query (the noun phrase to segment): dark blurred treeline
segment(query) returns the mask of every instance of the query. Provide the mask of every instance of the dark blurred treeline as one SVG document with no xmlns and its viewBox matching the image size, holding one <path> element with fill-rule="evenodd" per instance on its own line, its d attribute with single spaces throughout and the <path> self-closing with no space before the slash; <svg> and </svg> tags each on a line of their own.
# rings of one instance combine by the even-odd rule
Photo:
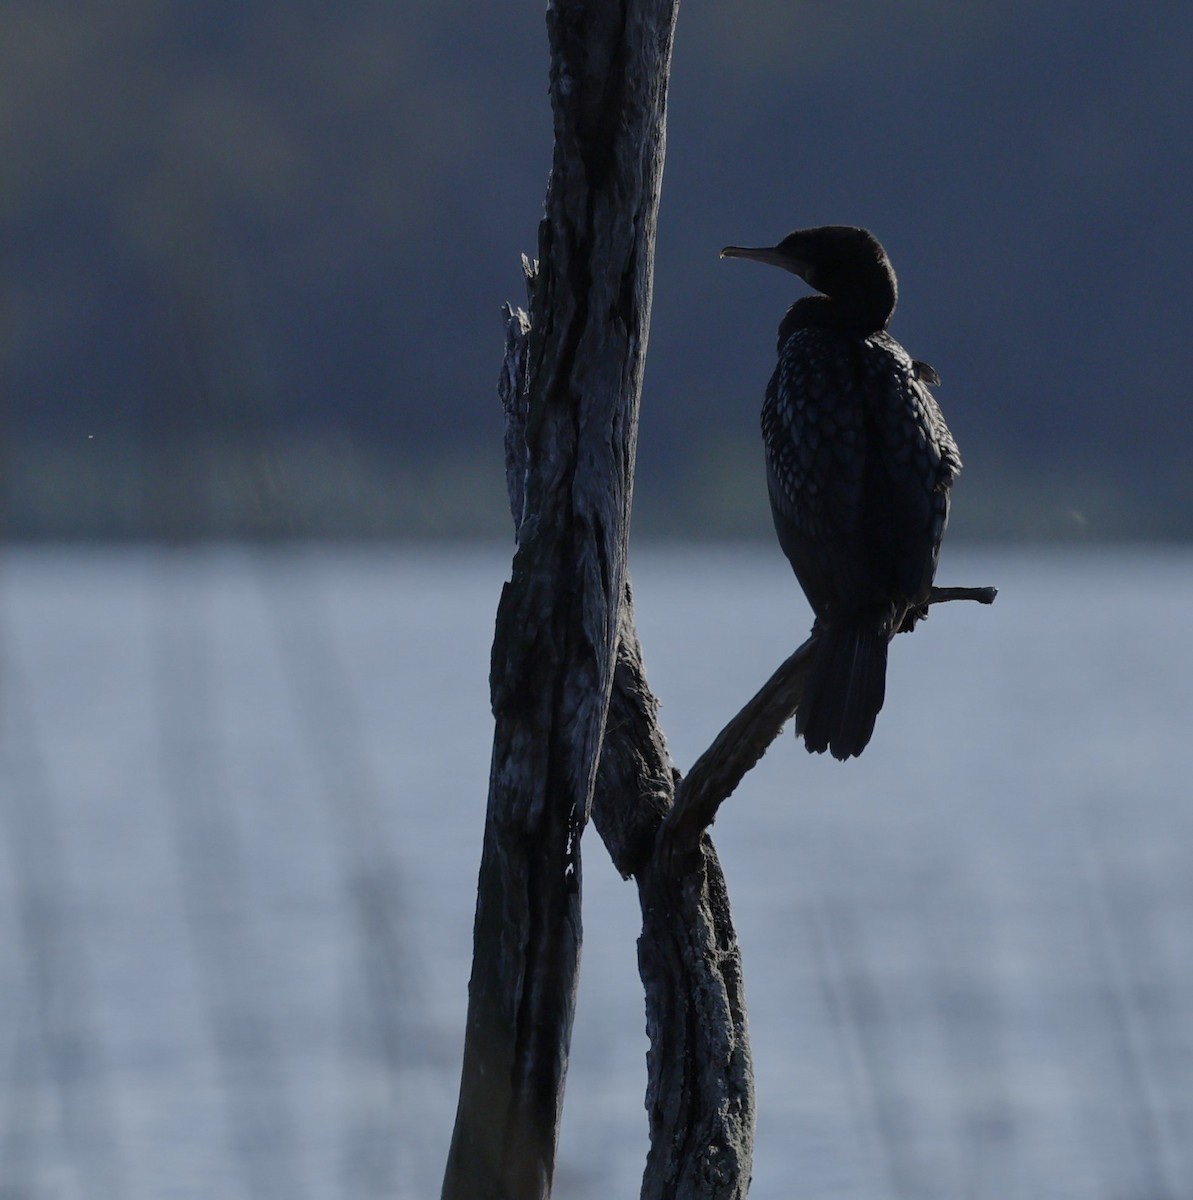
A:
<svg viewBox="0 0 1193 1200">
<path fill-rule="evenodd" d="M 542 7 L 461 0 L 204 0 L 7 0 L 0 8 L 0 380 L 6 533 L 12 537 L 464 535 L 507 532 L 495 379 L 501 347 L 500 303 L 522 298 L 518 253 L 532 250 L 551 148 Z M 767 528 L 756 420 L 781 312 L 802 286 L 775 271 L 716 259 L 723 243 L 773 241 L 795 225 L 850 221 L 876 230 L 899 269 L 902 298 L 893 331 L 945 378 L 940 394 L 968 464 L 955 505 L 957 532 L 1004 538 L 1193 535 L 1188 347 L 1193 259 L 1184 216 L 1191 188 L 1193 10 L 1187 4 L 987 0 L 686 2 L 679 19 L 637 502 L 639 530 L 724 536 Z"/>
</svg>

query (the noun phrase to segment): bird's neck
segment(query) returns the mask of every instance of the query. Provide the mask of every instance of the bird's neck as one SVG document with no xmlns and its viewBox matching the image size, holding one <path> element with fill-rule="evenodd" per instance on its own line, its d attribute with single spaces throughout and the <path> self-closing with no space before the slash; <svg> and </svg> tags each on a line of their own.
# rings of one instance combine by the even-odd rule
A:
<svg viewBox="0 0 1193 1200">
<path fill-rule="evenodd" d="M 797 329 L 812 328 L 833 329 L 863 337 L 885 330 L 893 312 L 895 300 L 893 287 L 869 289 L 866 293 L 833 297 L 818 295 L 801 298 L 789 308 L 781 327 L 781 335 Z"/>
</svg>

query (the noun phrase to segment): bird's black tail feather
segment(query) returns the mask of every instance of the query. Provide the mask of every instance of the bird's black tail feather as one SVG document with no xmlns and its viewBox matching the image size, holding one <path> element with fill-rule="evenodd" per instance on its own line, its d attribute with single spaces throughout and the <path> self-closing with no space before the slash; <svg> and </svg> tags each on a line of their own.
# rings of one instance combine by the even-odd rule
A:
<svg viewBox="0 0 1193 1200">
<path fill-rule="evenodd" d="M 889 634 L 880 624 L 818 625 L 818 644 L 807 674 L 803 697 L 797 713 L 796 733 L 803 736 L 808 751 L 817 753 L 829 750 L 835 758 L 843 760 L 860 754 L 871 738 L 877 716 L 884 702 Z"/>
</svg>

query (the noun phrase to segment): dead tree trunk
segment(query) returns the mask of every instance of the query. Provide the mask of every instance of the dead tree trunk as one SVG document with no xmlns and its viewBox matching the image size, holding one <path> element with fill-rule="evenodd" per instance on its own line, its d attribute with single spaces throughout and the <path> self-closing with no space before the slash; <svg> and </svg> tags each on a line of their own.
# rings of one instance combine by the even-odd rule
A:
<svg viewBox="0 0 1193 1200">
<path fill-rule="evenodd" d="M 547 7 L 555 149 L 531 297 L 523 380 L 514 378 L 516 425 L 507 442 L 519 547 L 498 610 L 490 686 L 496 727 L 474 937 L 475 943 L 460 1099 L 443 1191 L 446 1200 L 537 1200 L 550 1194 L 573 1012 L 580 941 L 580 838 L 591 811 L 620 637 L 637 421 L 651 294 L 655 229 L 664 150 L 666 89 L 677 0 L 556 0 Z"/>
</svg>

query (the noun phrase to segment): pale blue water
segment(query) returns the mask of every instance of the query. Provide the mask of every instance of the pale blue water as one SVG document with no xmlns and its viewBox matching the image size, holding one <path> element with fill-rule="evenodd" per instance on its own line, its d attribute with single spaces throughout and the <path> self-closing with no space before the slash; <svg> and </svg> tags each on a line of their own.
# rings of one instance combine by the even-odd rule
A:
<svg viewBox="0 0 1193 1200">
<path fill-rule="evenodd" d="M 486 683 L 492 619 L 509 555 L 504 551 L 8 551 L 0 571 L 0 1196 L 50 1198 L 434 1197 L 454 1114 L 490 737 Z M 1193 635 L 1193 553 L 1155 551 L 952 553 L 941 582 L 1000 585 L 994 609 L 953 604 L 893 649 L 887 706 L 866 756 L 847 766 L 812 758 L 785 736 L 724 808 L 713 834 L 724 859 L 744 954 L 760 1106 L 754 1197 L 964 1197 L 1168 1200 L 1193 1197 Z M 808 614 L 777 551 L 679 548 L 635 554 L 640 631 L 675 759 L 685 767 L 806 631 Z M 635 966 L 636 899 L 587 837 L 584 972 L 557 1187 L 559 1197 L 635 1196 L 645 1151 L 643 1014 Z"/>
</svg>

